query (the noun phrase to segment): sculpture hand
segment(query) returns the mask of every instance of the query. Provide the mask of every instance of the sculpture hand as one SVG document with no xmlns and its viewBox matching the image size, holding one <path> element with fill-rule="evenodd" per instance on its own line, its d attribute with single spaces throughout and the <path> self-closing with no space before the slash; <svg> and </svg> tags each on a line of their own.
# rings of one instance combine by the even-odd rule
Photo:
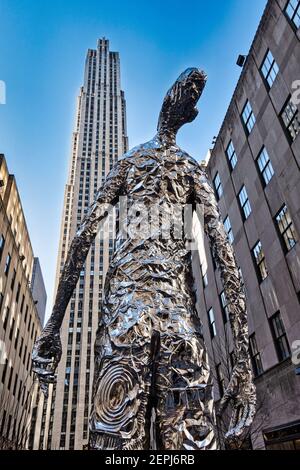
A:
<svg viewBox="0 0 300 470">
<path fill-rule="evenodd" d="M 55 372 L 58 364 L 61 358 L 62 350 L 59 331 L 56 330 L 47 325 L 40 336 L 35 343 L 32 354 L 33 370 L 36 373 L 38 377 L 41 389 L 47 398 L 48 392 L 49 383 L 54 383 L 56 379 L 55 376 Z"/>
<path fill-rule="evenodd" d="M 240 360 L 234 367 L 229 385 L 221 401 L 218 414 L 221 415 L 231 401 L 233 409 L 229 429 L 225 436 L 225 443 L 227 448 L 234 449 L 240 449 L 248 436 L 249 430 L 255 416 L 256 404 L 256 391 L 253 382 L 252 374 L 249 362 L 248 360 Z"/>
</svg>

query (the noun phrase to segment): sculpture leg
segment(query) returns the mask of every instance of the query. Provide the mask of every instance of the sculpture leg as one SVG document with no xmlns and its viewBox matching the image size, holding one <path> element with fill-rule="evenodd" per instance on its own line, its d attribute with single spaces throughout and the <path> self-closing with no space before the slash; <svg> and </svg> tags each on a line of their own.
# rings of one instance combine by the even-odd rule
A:
<svg viewBox="0 0 300 470">
<path fill-rule="evenodd" d="M 214 450 L 218 448 L 216 436 L 212 378 L 208 364 L 207 352 L 202 337 L 195 336 L 185 339 L 181 337 L 167 336 L 161 336 L 161 342 L 159 364 L 157 370 L 157 380 L 156 385 L 158 394 L 157 415 L 159 442 L 160 448 L 166 450 Z"/>
<path fill-rule="evenodd" d="M 95 372 L 92 411 L 90 421 L 90 449 L 99 450 L 141 450 L 147 448 L 149 432 L 147 433 L 148 424 L 147 415 L 147 409 L 151 381 L 149 367 L 149 351 L 147 347 L 142 349 L 133 347 L 118 348 L 109 342 L 108 335 L 102 332 L 97 335 L 95 351 Z"/>
</svg>

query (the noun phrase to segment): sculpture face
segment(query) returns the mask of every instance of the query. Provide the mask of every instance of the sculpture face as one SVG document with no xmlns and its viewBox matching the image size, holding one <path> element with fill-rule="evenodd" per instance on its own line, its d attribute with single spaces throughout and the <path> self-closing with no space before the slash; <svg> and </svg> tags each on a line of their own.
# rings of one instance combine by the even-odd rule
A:
<svg viewBox="0 0 300 470">
<path fill-rule="evenodd" d="M 176 134 L 179 129 L 185 124 L 193 121 L 199 113 L 196 106 L 199 99 L 205 86 L 207 78 L 206 74 L 202 71 L 196 68 L 189 68 L 179 76 L 175 83 L 168 92 L 164 100 L 161 112 L 159 117 L 158 132 L 162 134 L 166 134 L 170 133 Z"/>
</svg>

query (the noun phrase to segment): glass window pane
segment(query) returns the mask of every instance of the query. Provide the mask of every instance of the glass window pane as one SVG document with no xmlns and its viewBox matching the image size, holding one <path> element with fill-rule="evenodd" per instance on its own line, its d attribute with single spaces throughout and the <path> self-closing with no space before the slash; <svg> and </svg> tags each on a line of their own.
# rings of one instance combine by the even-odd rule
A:
<svg viewBox="0 0 300 470">
<path fill-rule="evenodd" d="M 249 101 L 247 101 L 247 102 L 244 109 L 242 113 L 242 118 L 245 125 L 249 133 L 251 132 L 254 126 L 255 122 L 255 117 L 251 106 Z"/>
<path fill-rule="evenodd" d="M 241 207 L 243 211 L 245 219 L 247 219 L 250 215 L 252 210 L 251 207 L 250 203 L 248 199 L 247 193 L 245 187 L 243 187 L 239 194 L 239 198 Z"/>
<path fill-rule="evenodd" d="M 236 153 L 232 142 L 231 140 L 227 148 L 227 151 L 226 151 L 228 159 L 231 165 L 231 168 L 234 169 L 237 163 L 237 158 Z"/>
<path fill-rule="evenodd" d="M 261 69 L 263 75 L 267 82 L 271 88 L 273 84 L 279 71 L 279 68 L 270 50 L 269 50 L 263 63 Z"/>
<path fill-rule="evenodd" d="M 289 0 L 289 1 L 286 7 L 286 13 L 291 20 L 298 29 L 300 25 L 300 1 L 298 0 Z"/>
<path fill-rule="evenodd" d="M 296 138 L 300 130 L 300 123 L 298 109 L 291 100 L 285 107 L 281 114 L 282 119 L 285 126 L 288 131 L 292 141 L 294 141 Z"/>
<path fill-rule="evenodd" d="M 292 220 L 288 210 L 286 206 L 285 205 L 276 217 L 276 220 L 278 227 L 283 239 L 285 246 L 288 251 L 292 249 L 296 244 L 298 240 L 298 239 Z"/>
</svg>

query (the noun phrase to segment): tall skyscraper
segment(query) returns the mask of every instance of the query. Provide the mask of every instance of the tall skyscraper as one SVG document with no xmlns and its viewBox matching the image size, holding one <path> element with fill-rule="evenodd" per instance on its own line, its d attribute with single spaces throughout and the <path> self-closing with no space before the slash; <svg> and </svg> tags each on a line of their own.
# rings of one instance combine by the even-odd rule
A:
<svg viewBox="0 0 300 470">
<path fill-rule="evenodd" d="M 66 258 L 69 246 L 85 214 L 97 191 L 104 181 L 107 174 L 121 155 L 127 151 L 128 147 L 126 124 L 126 103 L 120 83 L 120 66 L 119 53 L 109 51 L 109 41 L 105 38 L 98 40 L 97 50 L 88 50 L 85 67 L 84 84 L 79 93 L 68 180 L 65 189 L 56 279 L 56 288 Z M 82 449 L 88 442 L 88 428 L 93 376 L 93 346 L 101 308 L 102 294 L 106 272 L 114 247 L 113 232 L 115 228 L 114 221 L 110 220 L 101 230 L 90 251 L 83 271 L 66 313 L 61 335 L 63 350 L 63 354 L 58 370 L 57 383 L 46 402 L 38 418 L 41 430 L 39 439 L 35 439 L 34 448 L 69 449 Z"/>
<path fill-rule="evenodd" d="M 251 434 L 252 447 L 259 449 L 300 449 L 300 378 L 296 374 L 300 356 L 296 352 L 300 335 L 300 127 L 298 79 L 300 75 L 300 45 L 299 41 L 300 23 L 300 1 L 269 0 L 243 68 L 242 73 L 211 155 L 207 169 L 213 184 L 228 237 L 233 246 L 246 288 L 250 342 L 250 352 L 258 399 L 257 412 Z M 206 242 L 202 257 L 202 271 L 198 269 L 199 308 L 204 326 L 204 334 L 215 375 L 216 399 L 221 398 L 227 385 L 235 361 L 229 323 L 227 302 L 220 278 Z"/>
</svg>

